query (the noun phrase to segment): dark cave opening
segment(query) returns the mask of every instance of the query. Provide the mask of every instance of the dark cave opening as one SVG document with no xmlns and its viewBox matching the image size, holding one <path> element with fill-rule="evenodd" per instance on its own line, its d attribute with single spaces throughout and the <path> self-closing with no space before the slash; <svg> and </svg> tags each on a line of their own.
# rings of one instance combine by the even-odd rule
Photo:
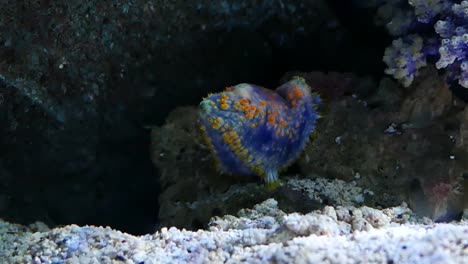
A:
<svg viewBox="0 0 468 264">
<path fill-rule="evenodd" d="M 152 232 L 158 218 L 158 173 L 151 162 L 149 153 L 150 137 L 148 126 L 161 125 L 169 112 L 176 107 L 184 105 L 195 105 L 209 92 L 217 92 L 226 86 L 246 82 L 262 85 L 271 88 L 276 87 L 281 77 L 288 71 L 326 71 L 347 72 L 379 78 L 383 75 L 382 55 L 385 47 L 390 41 L 384 29 L 373 27 L 371 12 L 356 8 L 349 2 L 329 1 L 330 8 L 337 19 L 311 35 L 300 32 L 288 32 L 285 43 L 277 40 L 283 37 L 273 34 L 272 28 L 285 26 L 274 20 L 267 26 L 254 29 L 244 27 L 193 34 L 188 44 L 184 35 L 176 36 L 167 48 L 173 53 L 164 52 L 164 48 L 146 51 L 154 58 L 144 64 L 131 67 L 125 81 L 116 77 L 120 73 L 115 65 L 112 77 L 107 82 L 108 87 L 112 87 L 123 109 L 104 102 L 96 121 L 86 120 L 72 123 L 71 128 L 61 129 L 47 127 L 42 124 L 21 125 L 14 135 L 5 128 L 1 132 L 6 135 L 1 142 L 6 151 L 2 156 L 2 166 L 13 179 L 10 205 L 0 210 L 5 219 L 25 224 L 40 220 L 53 225 L 78 224 L 107 225 L 132 234 L 142 234 Z M 89 145 L 90 153 L 74 149 L 82 145 Z M 109 59 L 109 64 L 119 64 L 120 58 Z M 3 106 L 6 113 L 13 110 Z M 81 133 L 90 138 L 80 138 Z M 11 121 L 5 116 L 5 124 Z M 45 125 L 52 126 L 48 121 Z M 91 159 L 83 161 L 84 157 Z"/>
<path fill-rule="evenodd" d="M 383 51 L 391 40 L 384 28 L 375 27 L 372 22 L 374 13 L 354 8 L 350 9 L 350 4 L 340 5 L 339 1 L 332 1 L 330 4 L 338 20 L 337 25 L 325 28 L 315 36 L 310 36 L 299 33 L 294 36 L 287 45 L 278 45 L 267 29 L 252 31 L 244 28 L 233 29 L 228 32 L 207 32 L 203 37 L 195 36 L 191 46 L 180 46 L 175 58 L 168 58 L 154 50 L 154 59 L 148 64 L 133 70 L 136 89 L 132 93 L 134 112 L 142 125 L 162 125 L 169 112 L 181 105 L 197 105 L 203 96 L 210 92 L 218 92 L 227 86 L 245 82 L 257 84 L 273 89 L 279 85 L 279 79 L 288 71 L 344 72 L 368 76 L 377 81 L 384 75 Z M 146 97 L 147 90 L 159 95 Z M 191 57 L 189 71 L 186 66 L 187 57 Z M 323 36 L 327 39 L 317 40 L 316 36 Z M 154 74 L 154 69 L 158 69 L 162 74 Z M 359 15 L 360 19 L 355 19 L 355 14 Z M 287 171 L 295 171 L 294 166 Z M 180 90 L 187 91 L 181 95 Z"/>
</svg>

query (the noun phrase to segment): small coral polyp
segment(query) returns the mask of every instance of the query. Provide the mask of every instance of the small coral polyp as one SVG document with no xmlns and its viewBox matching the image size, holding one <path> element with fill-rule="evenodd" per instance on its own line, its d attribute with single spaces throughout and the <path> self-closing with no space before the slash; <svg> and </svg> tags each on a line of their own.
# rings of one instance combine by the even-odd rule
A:
<svg viewBox="0 0 468 264">
<path fill-rule="evenodd" d="M 296 77 L 279 87 L 275 91 L 251 84 L 241 84 L 227 88 L 223 93 L 211 94 L 200 103 L 199 112 L 200 127 L 207 143 L 212 151 L 220 171 L 228 174 L 257 175 L 263 178 L 269 188 L 273 188 L 278 185 L 278 174 L 280 170 L 290 165 L 299 155 L 307 144 L 309 137 L 315 130 L 316 120 L 320 117 L 317 110 L 321 103 L 320 97 L 312 91 L 303 78 Z"/>
</svg>

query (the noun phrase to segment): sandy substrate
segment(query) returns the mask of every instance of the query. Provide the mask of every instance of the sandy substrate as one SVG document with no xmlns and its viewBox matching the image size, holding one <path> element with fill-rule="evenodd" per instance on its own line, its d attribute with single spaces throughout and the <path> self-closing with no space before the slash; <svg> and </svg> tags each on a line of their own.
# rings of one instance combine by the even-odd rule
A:
<svg viewBox="0 0 468 264">
<path fill-rule="evenodd" d="M 335 207 L 327 206 L 322 209 L 305 215 L 297 213 L 287 214 L 278 209 L 278 203 L 272 198 L 250 209 L 242 209 L 237 216 L 228 216 L 213 218 L 209 225 L 209 230 L 189 231 L 172 228 L 163 228 L 154 234 L 142 236 L 134 236 L 109 228 L 87 226 L 83 227 L 72 225 L 50 230 L 39 223 L 27 227 L 0 221 L 0 263 L 195 263 L 273 263 L 468 263 L 468 223 L 462 222 L 443 224 L 436 224 L 427 219 L 416 219 L 407 207 L 403 206 L 379 210 L 367 207 L 339 206 Z"/>
</svg>

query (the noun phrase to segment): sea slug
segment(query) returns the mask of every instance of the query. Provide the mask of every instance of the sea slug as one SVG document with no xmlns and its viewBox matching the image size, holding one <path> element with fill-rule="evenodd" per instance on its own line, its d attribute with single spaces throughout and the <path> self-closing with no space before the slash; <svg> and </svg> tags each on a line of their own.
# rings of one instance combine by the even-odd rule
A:
<svg viewBox="0 0 468 264">
<path fill-rule="evenodd" d="M 280 170 L 289 166 L 300 154 L 306 145 L 310 136 L 316 130 L 316 122 L 320 117 L 317 109 L 323 104 L 318 94 L 314 93 L 303 78 L 295 76 L 292 80 L 282 85 L 273 91 L 265 88 L 250 84 L 241 84 L 227 88 L 224 92 L 208 95 L 199 105 L 199 120 L 202 133 L 214 156 L 219 169 L 222 173 L 248 175 L 257 175 L 263 178 L 268 188 L 274 188 L 279 184 L 278 175 Z"/>
</svg>

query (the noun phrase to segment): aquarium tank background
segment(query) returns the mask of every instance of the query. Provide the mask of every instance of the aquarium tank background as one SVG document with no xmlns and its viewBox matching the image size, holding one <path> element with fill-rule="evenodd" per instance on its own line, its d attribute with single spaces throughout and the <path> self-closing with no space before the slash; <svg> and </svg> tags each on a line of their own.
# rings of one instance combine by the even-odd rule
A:
<svg viewBox="0 0 468 264">
<path fill-rule="evenodd" d="M 358 262 L 364 258 L 370 263 L 461 263 L 468 258 L 468 194 L 468 64 L 468 0 L 373 0 L 369 1 L 281 0 L 208 0 L 16 1 L 4 0 L 0 2 L 0 263 L 183 263 L 226 262 L 285 263 Z"/>
</svg>

